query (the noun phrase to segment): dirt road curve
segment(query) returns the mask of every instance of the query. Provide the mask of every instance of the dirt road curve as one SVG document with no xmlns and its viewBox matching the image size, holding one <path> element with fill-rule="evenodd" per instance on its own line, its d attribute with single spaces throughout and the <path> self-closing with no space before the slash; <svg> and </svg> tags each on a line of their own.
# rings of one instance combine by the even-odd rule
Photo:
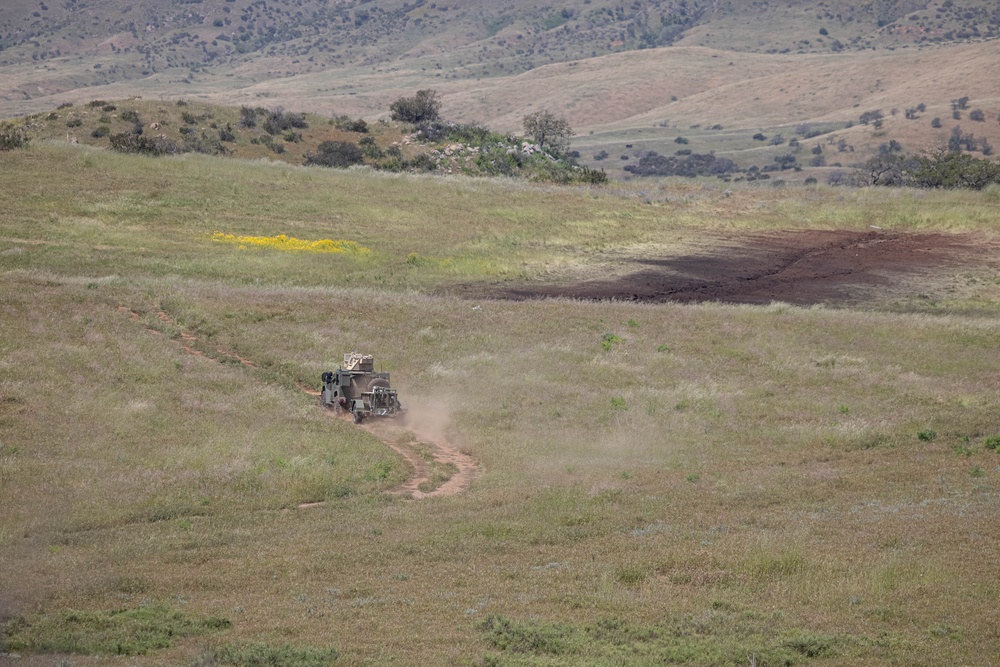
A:
<svg viewBox="0 0 1000 667">
<path fill-rule="evenodd" d="M 906 295 L 918 284 L 971 263 L 982 267 L 990 252 L 986 244 L 971 235 L 931 233 L 901 233 L 871 229 L 867 231 L 787 231 L 753 235 L 718 235 L 703 242 L 703 253 L 662 257 L 612 256 L 614 266 L 638 267 L 630 273 L 616 272 L 613 278 L 582 279 L 568 283 L 463 290 L 466 295 L 520 300 L 543 297 L 565 297 L 593 300 L 628 300 L 644 302 L 716 302 L 750 304 L 767 304 L 775 301 L 804 306 L 816 304 L 847 305 L 867 302 L 874 296 Z"/>
<path fill-rule="evenodd" d="M 442 433 L 436 433 L 429 429 L 422 428 L 405 416 L 400 422 L 369 420 L 360 425 L 402 456 L 413 468 L 415 473 L 403 484 L 389 492 L 414 499 L 454 495 L 467 489 L 479 473 L 479 468 L 473 459 L 451 444 Z M 399 435 L 403 433 L 415 435 L 415 439 L 404 444 L 399 444 Z M 352 422 L 352 416 L 345 412 L 341 418 Z"/>
<path fill-rule="evenodd" d="M 479 468 L 473 459 L 448 442 L 441 429 L 423 425 L 427 420 L 414 419 L 412 424 L 405 420 L 392 423 L 370 420 L 358 426 L 371 433 L 406 460 L 413 470 L 411 476 L 401 485 L 387 492 L 391 494 L 414 499 L 455 495 L 467 489 L 479 474 Z M 161 310 L 156 315 L 161 322 L 180 331 L 177 343 L 186 353 L 206 358 L 236 361 L 249 368 L 256 368 L 255 364 L 222 347 L 213 347 L 208 354 L 197 346 L 201 344 L 198 337 L 185 330 Z M 120 306 L 116 309 L 138 323 L 141 319 L 140 315 L 126 306 Z M 304 393 L 318 398 L 319 392 L 309 387 L 299 386 Z M 299 504 L 300 509 L 322 506 L 323 502 Z M 353 421 L 352 414 L 345 412 L 340 415 L 348 424 Z M 156 329 L 145 327 L 151 332 L 161 335 Z"/>
</svg>

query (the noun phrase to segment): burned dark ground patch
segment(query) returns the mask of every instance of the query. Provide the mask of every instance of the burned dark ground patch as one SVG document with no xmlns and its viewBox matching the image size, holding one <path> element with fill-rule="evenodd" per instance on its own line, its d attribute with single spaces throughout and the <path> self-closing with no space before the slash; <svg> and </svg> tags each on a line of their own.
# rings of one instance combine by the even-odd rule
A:
<svg viewBox="0 0 1000 667">
<path fill-rule="evenodd" d="M 624 255 L 616 259 L 620 270 L 612 277 L 584 277 L 578 281 L 478 287 L 467 286 L 462 292 L 470 296 L 519 300 L 558 297 L 591 300 L 616 300 L 646 302 L 765 304 L 779 302 L 802 306 L 818 304 L 844 306 L 917 296 L 927 289 L 942 288 L 958 270 L 985 269 L 998 254 L 986 243 L 971 235 L 936 233 L 905 233 L 873 229 L 865 231 L 782 231 L 742 236 L 724 235 L 703 243 L 697 253 L 657 257 Z"/>
</svg>

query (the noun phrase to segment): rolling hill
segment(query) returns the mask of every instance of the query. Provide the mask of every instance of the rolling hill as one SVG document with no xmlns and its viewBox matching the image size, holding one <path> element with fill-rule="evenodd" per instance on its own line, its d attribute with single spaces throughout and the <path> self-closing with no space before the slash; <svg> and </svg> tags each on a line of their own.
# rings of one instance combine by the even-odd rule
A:
<svg viewBox="0 0 1000 667">
<path fill-rule="evenodd" d="M 882 110 L 887 120 L 882 137 L 856 130 L 836 136 L 863 153 L 892 138 L 914 151 L 939 144 L 953 126 L 951 100 L 967 97 L 987 120 L 964 128 L 995 142 L 1000 136 L 1000 87 L 991 71 L 998 55 L 1000 12 L 993 3 L 978 0 L 927 2 L 914 0 L 832 3 L 812 0 L 788 3 L 637 0 L 625 7 L 603 0 L 581 0 L 540 6 L 519 0 L 499 7 L 481 0 L 447 3 L 394 1 L 329 3 L 324 0 L 241 1 L 205 0 L 46 3 L 17 0 L 0 12 L 0 114 L 9 116 L 50 110 L 59 103 L 131 97 L 200 99 L 223 104 L 277 107 L 331 115 L 384 117 L 392 100 L 424 87 L 440 91 L 448 120 L 481 123 L 501 131 L 519 131 L 523 115 L 542 106 L 565 116 L 579 133 L 575 145 L 584 153 L 624 154 L 626 143 L 664 149 L 683 129 L 697 146 L 723 154 L 761 148 L 744 142 L 746 130 L 774 132 L 805 123 L 849 124 L 865 111 Z M 926 107 L 917 122 L 903 122 L 902 111 L 920 103 Z M 697 131 L 719 125 L 738 135 L 721 137 Z M 941 132 L 928 127 L 934 116 L 944 120 Z"/>
</svg>

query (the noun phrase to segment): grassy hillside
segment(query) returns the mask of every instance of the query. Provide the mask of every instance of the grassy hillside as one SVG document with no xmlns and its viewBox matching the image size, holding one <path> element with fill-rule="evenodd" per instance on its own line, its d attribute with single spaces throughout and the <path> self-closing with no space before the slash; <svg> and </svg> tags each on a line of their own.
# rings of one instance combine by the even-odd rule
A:
<svg viewBox="0 0 1000 667">
<path fill-rule="evenodd" d="M 573 302 L 471 302 L 446 295 L 450 286 L 567 275 L 639 245 L 662 257 L 682 255 L 724 233 L 799 228 L 938 230 L 996 243 L 996 193 L 811 190 L 807 197 L 738 185 L 728 198 L 715 189 L 680 184 L 653 196 L 625 184 L 601 189 L 338 171 L 192 155 L 156 159 L 38 141 L 28 149 L 0 154 L 0 319 L 0 544 L 2 607 L 5 647 L 31 666 L 68 656 L 74 664 L 250 664 L 284 655 L 285 664 L 697 664 L 894 665 L 993 664 L 1000 651 L 993 615 L 1000 598 L 991 555 L 1000 547 L 997 516 L 1000 275 L 994 265 L 948 267 L 933 306 L 916 294 L 876 310 Z M 383 494 L 410 474 L 404 462 L 371 435 L 325 415 L 303 390 L 353 348 L 376 354 L 417 416 L 437 422 L 481 466 L 482 476 L 462 495 L 414 502 Z M 366 251 L 315 253 L 223 242 L 215 234 L 352 241 Z M 224 349 L 255 365 L 225 362 Z"/>
</svg>

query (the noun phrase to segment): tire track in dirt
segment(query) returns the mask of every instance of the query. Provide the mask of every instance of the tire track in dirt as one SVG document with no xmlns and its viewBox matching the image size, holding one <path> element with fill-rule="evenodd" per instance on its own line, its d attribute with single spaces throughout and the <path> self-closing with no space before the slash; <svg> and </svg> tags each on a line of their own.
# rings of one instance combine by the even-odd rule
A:
<svg viewBox="0 0 1000 667">
<path fill-rule="evenodd" d="M 473 458 L 453 445 L 441 434 L 429 434 L 418 428 L 408 431 L 405 419 L 401 426 L 371 422 L 354 425 L 352 415 L 346 411 L 337 416 L 334 411 L 328 410 L 329 414 L 371 434 L 399 455 L 414 471 L 404 483 L 386 492 L 391 495 L 417 500 L 431 497 L 456 495 L 468 489 L 481 472 Z M 177 330 L 179 338 L 169 339 L 187 353 L 220 363 L 224 360 L 234 361 L 248 368 L 259 368 L 253 362 L 219 345 L 212 346 L 210 355 L 194 346 L 199 343 L 205 345 L 199 338 L 186 330 L 162 310 L 156 313 L 157 320 Z M 151 326 L 142 324 L 140 314 L 120 304 L 116 309 L 155 335 L 164 336 L 163 332 Z M 302 393 L 318 398 L 321 392 L 296 382 Z M 299 510 L 325 505 L 325 501 L 298 504 Z M 409 434 L 413 436 L 407 443 L 398 442 Z M 442 471 L 451 472 L 446 477 Z"/>
</svg>

